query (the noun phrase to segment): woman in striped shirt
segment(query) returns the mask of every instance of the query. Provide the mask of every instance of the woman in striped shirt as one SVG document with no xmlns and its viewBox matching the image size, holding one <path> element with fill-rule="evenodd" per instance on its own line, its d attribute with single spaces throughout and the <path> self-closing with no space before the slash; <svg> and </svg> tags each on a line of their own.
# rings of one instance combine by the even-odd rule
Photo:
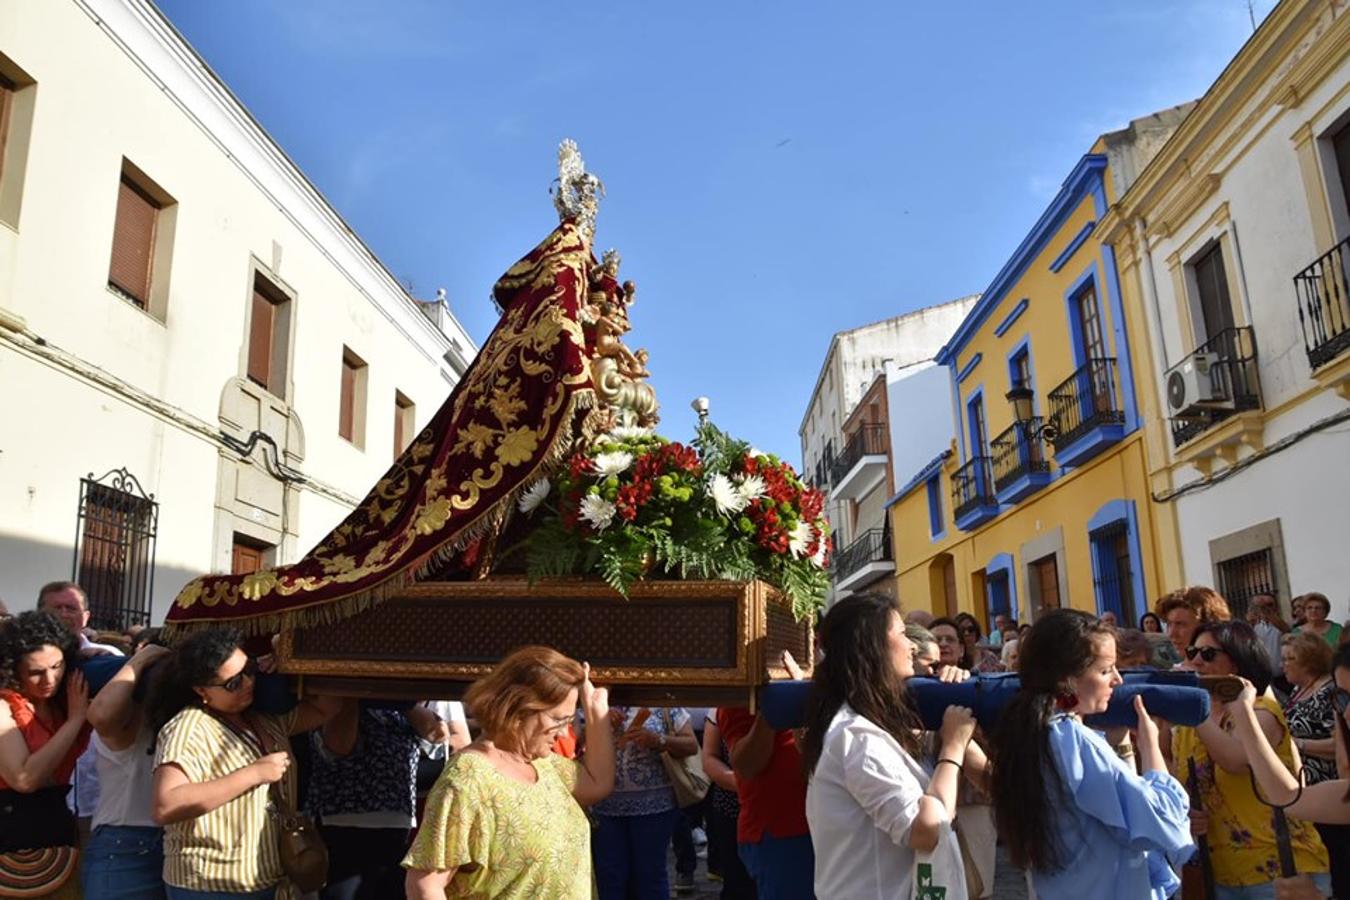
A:
<svg viewBox="0 0 1350 900">
<path fill-rule="evenodd" d="M 164 879 L 170 900 L 214 900 L 220 898 L 279 900 L 296 895 L 284 878 L 278 848 L 278 813 L 271 795 L 275 783 L 288 806 L 296 800 L 296 777 L 288 750 L 289 736 L 319 727 L 339 709 L 337 700 L 309 697 L 284 716 L 252 711 L 257 663 L 241 649 L 239 632 L 220 628 L 191 635 L 175 651 L 152 705 L 152 724 L 158 726 L 152 810 L 155 821 L 164 826 Z"/>
</svg>

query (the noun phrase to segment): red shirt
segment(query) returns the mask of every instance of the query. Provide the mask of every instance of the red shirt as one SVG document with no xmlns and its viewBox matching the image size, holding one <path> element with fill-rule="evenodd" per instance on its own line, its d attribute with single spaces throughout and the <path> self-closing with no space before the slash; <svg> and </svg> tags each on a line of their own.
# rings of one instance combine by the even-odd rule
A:
<svg viewBox="0 0 1350 900">
<path fill-rule="evenodd" d="M 56 733 L 48 729 L 36 715 L 32 703 L 20 694 L 12 691 L 0 691 L 0 697 L 9 707 L 17 728 L 24 738 L 30 754 L 38 752 Z M 52 774 L 50 783 L 54 785 L 65 785 L 69 783 L 77 761 L 88 745 L 91 728 L 87 723 L 81 730 L 73 744 Z M 9 788 L 0 778 L 0 790 Z"/>
<path fill-rule="evenodd" d="M 738 843 L 758 843 L 766 833 L 775 839 L 808 835 L 809 829 L 805 813 L 806 785 L 802 770 L 802 761 L 793 732 L 779 731 L 774 734 L 773 752 L 766 767 L 756 778 L 737 778 L 737 788 L 740 810 L 737 826 Z M 718 708 L 716 722 L 720 735 L 730 751 L 748 734 L 756 718 L 745 708 Z"/>
</svg>

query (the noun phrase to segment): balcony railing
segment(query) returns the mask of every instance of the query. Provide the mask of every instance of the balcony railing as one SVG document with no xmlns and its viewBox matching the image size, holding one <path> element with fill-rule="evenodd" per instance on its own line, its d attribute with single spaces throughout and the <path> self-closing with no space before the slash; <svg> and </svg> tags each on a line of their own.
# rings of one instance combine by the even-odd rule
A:
<svg viewBox="0 0 1350 900">
<path fill-rule="evenodd" d="M 1018 479 L 1036 474 L 1048 474 L 1050 470 L 1049 462 L 1045 458 L 1042 444 L 1039 438 L 1027 439 L 1028 434 L 1037 435 L 1043 422 L 1040 417 L 1032 417 L 1023 423 L 1015 423 L 991 441 L 992 467 L 995 491 L 1001 492 L 1015 483 Z"/>
<path fill-rule="evenodd" d="M 888 438 L 886 425 L 864 425 L 848 437 L 842 453 L 835 460 L 831 469 L 831 482 L 836 485 L 850 472 L 860 459 L 869 455 L 885 455 L 888 451 Z"/>
<path fill-rule="evenodd" d="M 1198 411 L 1191 417 L 1171 419 L 1171 427 L 1174 445 L 1179 446 L 1208 430 L 1218 423 L 1242 411 L 1259 409 L 1261 404 L 1256 344 L 1253 331 L 1249 326 L 1223 330 L 1195 350 L 1193 354 L 1215 354 L 1216 360 L 1209 369 L 1214 393 L 1214 406 Z"/>
<path fill-rule="evenodd" d="M 1119 403 L 1116 385 L 1114 358 L 1092 358 L 1048 394 L 1052 420 L 1058 431 L 1053 443 L 1057 451 L 1069 446 L 1095 428 L 1124 424 L 1124 414 Z"/>
<path fill-rule="evenodd" d="M 991 476 L 991 459 L 987 456 L 975 456 L 957 470 L 952 477 L 953 517 L 959 522 L 969 514 L 991 507 L 996 511 L 998 503 L 994 495 L 993 480 Z"/>
<path fill-rule="evenodd" d="M 1310 366 L 1314 370 L 1326 364 L 1350 347 L 1350 273 L 1347 268 L 1347 258 L 1350 254 L 1350 238 L 1346 238 L 1294 277 L 1299 319 Z"/>
<path fill-rule="evenodd" d="M 865 531 L 845 548 L 835 555 L 832 565 L 834 579 L 837 583 L 854 574 L 870 563 L 889 562 L 893 561 L 893 553 L 888 534 L 881 528 L 873 528 Z"/>
</svg>

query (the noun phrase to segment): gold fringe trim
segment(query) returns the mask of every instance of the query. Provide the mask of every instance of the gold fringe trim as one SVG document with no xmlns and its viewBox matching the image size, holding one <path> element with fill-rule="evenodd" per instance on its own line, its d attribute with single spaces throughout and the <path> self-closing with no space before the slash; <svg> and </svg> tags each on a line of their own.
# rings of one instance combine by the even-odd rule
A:
<svg viewBox="0 0 1350 900">
<path fill-rule="evenodd" d="M 187 619 L 165 624 L 161 635 L 171 643 L 193 632 L 219 626 L 238 628 L 247 637 L 272 635 L 288 629 L 302 629 L 334 624 L 368 611 L 449 561 L 473 541 L 500 529 L 509 517 L 523 492 L 546 472 L 551 474 L 571 453 L 577 437 L 574 419 L 578 411 L 588 409 L 587 422 L 598 407 L 593 387 L 574 391 L 560 419 L 559 429 L 542 458 L 517 486 L 480 513 L 451 538 L 404 565 L 381 582 L 338 599 L 322 600 L 281 611 L 227 619 Z"/>
</svg>

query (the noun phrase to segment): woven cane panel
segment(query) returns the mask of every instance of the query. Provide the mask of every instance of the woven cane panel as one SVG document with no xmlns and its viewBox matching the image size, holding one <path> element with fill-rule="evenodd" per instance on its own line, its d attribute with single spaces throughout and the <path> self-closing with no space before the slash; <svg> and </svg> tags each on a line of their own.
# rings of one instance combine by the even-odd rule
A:
<svg viewBox="0 0 1350 900">
<path fill-rule="evenodd" d="M 766 664 L 775 667 L 783 650 L 789 651 L 797 662 L 805 669 L 811 668 L 813 655 L 813 643 L 810 623 L 796 621 L 787 607 L 780 603 L 768 603 L 766 607 Z"/>
<path fill-rule="evenodd" d="M 500 598 L 447 601 L 433 598 L 395 598 L 368 612 L 333 625 L 296 632 L 293 658 L 404 662 L 494 664 L 515 648 L 528 644 L 543 644 L 597 666 L 695 668 L 735 668 L 742 638 L 739 634 L 736 597 L 693 603 L 674 601 L 619 602 L 577 599 L 526 599 Z"/>
</svg>

